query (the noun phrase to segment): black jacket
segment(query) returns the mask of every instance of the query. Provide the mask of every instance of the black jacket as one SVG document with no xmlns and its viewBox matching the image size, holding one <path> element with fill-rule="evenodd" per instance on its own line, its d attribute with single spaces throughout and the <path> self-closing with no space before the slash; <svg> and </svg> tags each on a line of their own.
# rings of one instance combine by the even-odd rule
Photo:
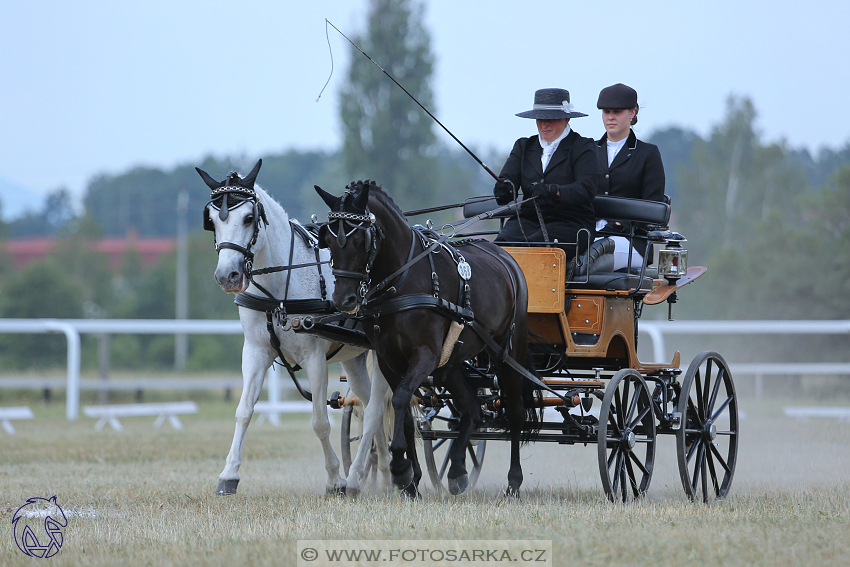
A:
<svg viewBox="0 0 850 567">
<path fill-rule="evenodd" d="M 597 141 L 597 153 L 602 177 L 599 184 L 597 194 L 659 201 L 664 201 L 665 175 L 660 153 L 657 146 L 638 140 L 632 130 L 625 144 L 608 168 L 607 134 Z"/>
<path fill-rule="evenodd" d="M 657 146 L 638 140 L 631 130 L 627 140 L 608 168 L 607 133 L 596 142 L 599 167 L 602 173 L 597 195 L 606 195 L 664 202 L 665 176 L 660 153 Z M 647 243 L 635 240 L 635 249 L 644 254 Z"/>
<path fill-rule="evenodd" d="M 593 237 L 595 233 L 595 217 L 592 206 L 600 176 L 599 167 L 595 154 L 595 142 L 572 131 L 559 144 L 544 173 L 541 164 L 542 150 L 537 135 L 517 140 L 499 176 L 509 179 L 525 193 L 534 182 L 559 185 L 560 202 L 555 204 L 541 204 L 540 209 L 550 237 L 563 242 L 575 242 L 578 230 L 585 227 Z M 539 225 L 537 214 L 532 202 L 521 206 L 520 217 Z"/>
</svg>

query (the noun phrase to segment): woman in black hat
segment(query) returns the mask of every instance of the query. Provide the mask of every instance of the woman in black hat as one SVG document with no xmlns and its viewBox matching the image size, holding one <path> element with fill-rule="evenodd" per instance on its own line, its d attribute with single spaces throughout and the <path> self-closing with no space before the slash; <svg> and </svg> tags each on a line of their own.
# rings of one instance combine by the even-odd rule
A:
<svg viewBox="0 0 850 567">
<path fill-rule="evenodd" d="M 658 201 L 664 201 L 665 176 L 660 153 L 657 146 L 638 140 L 630 127 L 637 123 L 638 106 L 636 90 L 619 83 L 602 89 L 596 106 L 602 110 L 602 117 L 606 132 L 597 142 L 597 154 L 602 175 L 597 194 Z M 628 265 L 629 243 L 627 238 L 615 236 L 615 270 L 624 268 Z M 635 239 L 631 267 L 640 268 L 647 246 L 645 241 Z M 600 219 L 597 230 L 628 232 L 628 227 Z"/>
<path fill-rule="evenodd" d="M 537 196 L 536 200 L 522 205 L 517 216 L 508 220 L 496 240 L 502 242 L 545 241 L 545 236 L 534 204 L 538 205 L 550 241 L 559 241 L 569 254 L 575 255 L 575 243 L 580 229 L 585 228 L 593 239 L 595 232 L 595 218 L 592 205 L 600 175 L 593 139 L 581 136 L 570 128 L 569 119 L 588 115 L 573 110 L 568 90 L 550 88 L 536 91 L 532 110 L 517 114 L 518 117 L 536 119 L 538 135 L 520 139 L 516 141 L 494 188 L 497 203 L 504 204 L 516 198 L 520 188 L 526 197 Z M 581 237 L 580 250 L 584 249 L 588 241 Z"/>
</svg>

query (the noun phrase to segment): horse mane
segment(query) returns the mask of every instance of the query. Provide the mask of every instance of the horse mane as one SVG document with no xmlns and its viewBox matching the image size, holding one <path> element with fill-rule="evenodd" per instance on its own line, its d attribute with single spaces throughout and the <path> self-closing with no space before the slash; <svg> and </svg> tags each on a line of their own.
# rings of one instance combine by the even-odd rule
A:
<svg viewBox="0 0 850 567">
<path fill-rule="evenodd" d="M 352 190 L 358 195 L 365 185 L 369 185 L 369 192 L 370 198 L 374 197 L 374 199 L 388 209 L 395 212 L 407 222 L 407 219 L 402 210 L 385 190 L 373 180 L 368 180 L 364 181 L 358 181 L 350 183 L 347 188 Z"/>
</svg>

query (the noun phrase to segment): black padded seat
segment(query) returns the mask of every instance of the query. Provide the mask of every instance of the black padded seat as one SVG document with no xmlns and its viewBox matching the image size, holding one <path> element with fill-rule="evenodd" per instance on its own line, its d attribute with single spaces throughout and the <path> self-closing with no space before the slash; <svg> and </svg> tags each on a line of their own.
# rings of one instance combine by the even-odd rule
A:
<svg viewBox="0 0 850 567">
<path fill-rule="evenodd" d="M 566 284 L 567 289 L 586 289 L 610 291 L 625 291 L 637 288 L 640 282 L 640 289 L 650 290 L 653 286 L 653 279 L 645 276 L 641 282 L 639 275 L 634 275 L 616 272 L 609 272 L 607 273 L 591 273 L 589 276 L 574 276 L 573 279 L 583 280 L 587 277 L 588 282 L 570 282 Z"/>
</svg>

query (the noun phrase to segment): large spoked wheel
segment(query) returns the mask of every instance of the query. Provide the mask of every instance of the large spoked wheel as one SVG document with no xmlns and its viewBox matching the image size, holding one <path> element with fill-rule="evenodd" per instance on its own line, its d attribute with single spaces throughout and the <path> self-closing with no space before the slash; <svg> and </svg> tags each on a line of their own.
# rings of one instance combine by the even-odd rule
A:
<svg viewBox="0 0 850 567">
<path fill-rule="evenodd" d="M 447 489 L 446 473 L 450 465 L 449 453 L 456 440 L 452 439 L 439 439 L 433 440 L 425 438 L 423 442 L 423 447 L 426 467 L 434 490 L 439 493 Z M 424 419 L 418 422 L 422 433 L 433 430 L 437 433 L 457 431 L 459 426 L 459 414 L 450 402 L 431 420 Z M 473 440 L 468 443 L 466 450 L 466 467 L 469 479 L 468 491 L 473 489 L 480 475 L 486 449 L 486 440 Z"/>
<path fill-rule="evenodd" d="M 341 428 L 341 453 L 343 468 L 347 478 L 354 457 L 359 449 L 363 431 L 363 408 L 358 401 L 355 405 L 345 406 L 343 410 Z M 373 440 L 366 464 L 365 474 L 362 480 L 364 488 L 373 486 L 376 482 L 377 476 L 377 453 Z M 350 398 L 353 394 L 349 391 L 345 398 Z"/>
<path fill-rule="evenodd" d="M 703 352 L 693 360 L 684 376 L 677 404 L 677 410 L 682 416 L 682 425 L 676 432 L 679 471 L 685 492 L 692 500 L 700 496 L 705 503 L 714 498 L 724 498 L 729 492 L 736 464 L 739 431 L 737 398 L 731 374 L 725 361 L 717 352 Z"/>
<path fill-rule="evenodd" d="M 636 370 L 624 369 L 613 376 L 605 391 L 599 417 L 598 444 L 598 461 L 603 487 L 609 500 L 627 502 L 643 497 L 650 484 L 655 457 L 656 427 L 650 392 L 644 379 Z"/>
</svg>

